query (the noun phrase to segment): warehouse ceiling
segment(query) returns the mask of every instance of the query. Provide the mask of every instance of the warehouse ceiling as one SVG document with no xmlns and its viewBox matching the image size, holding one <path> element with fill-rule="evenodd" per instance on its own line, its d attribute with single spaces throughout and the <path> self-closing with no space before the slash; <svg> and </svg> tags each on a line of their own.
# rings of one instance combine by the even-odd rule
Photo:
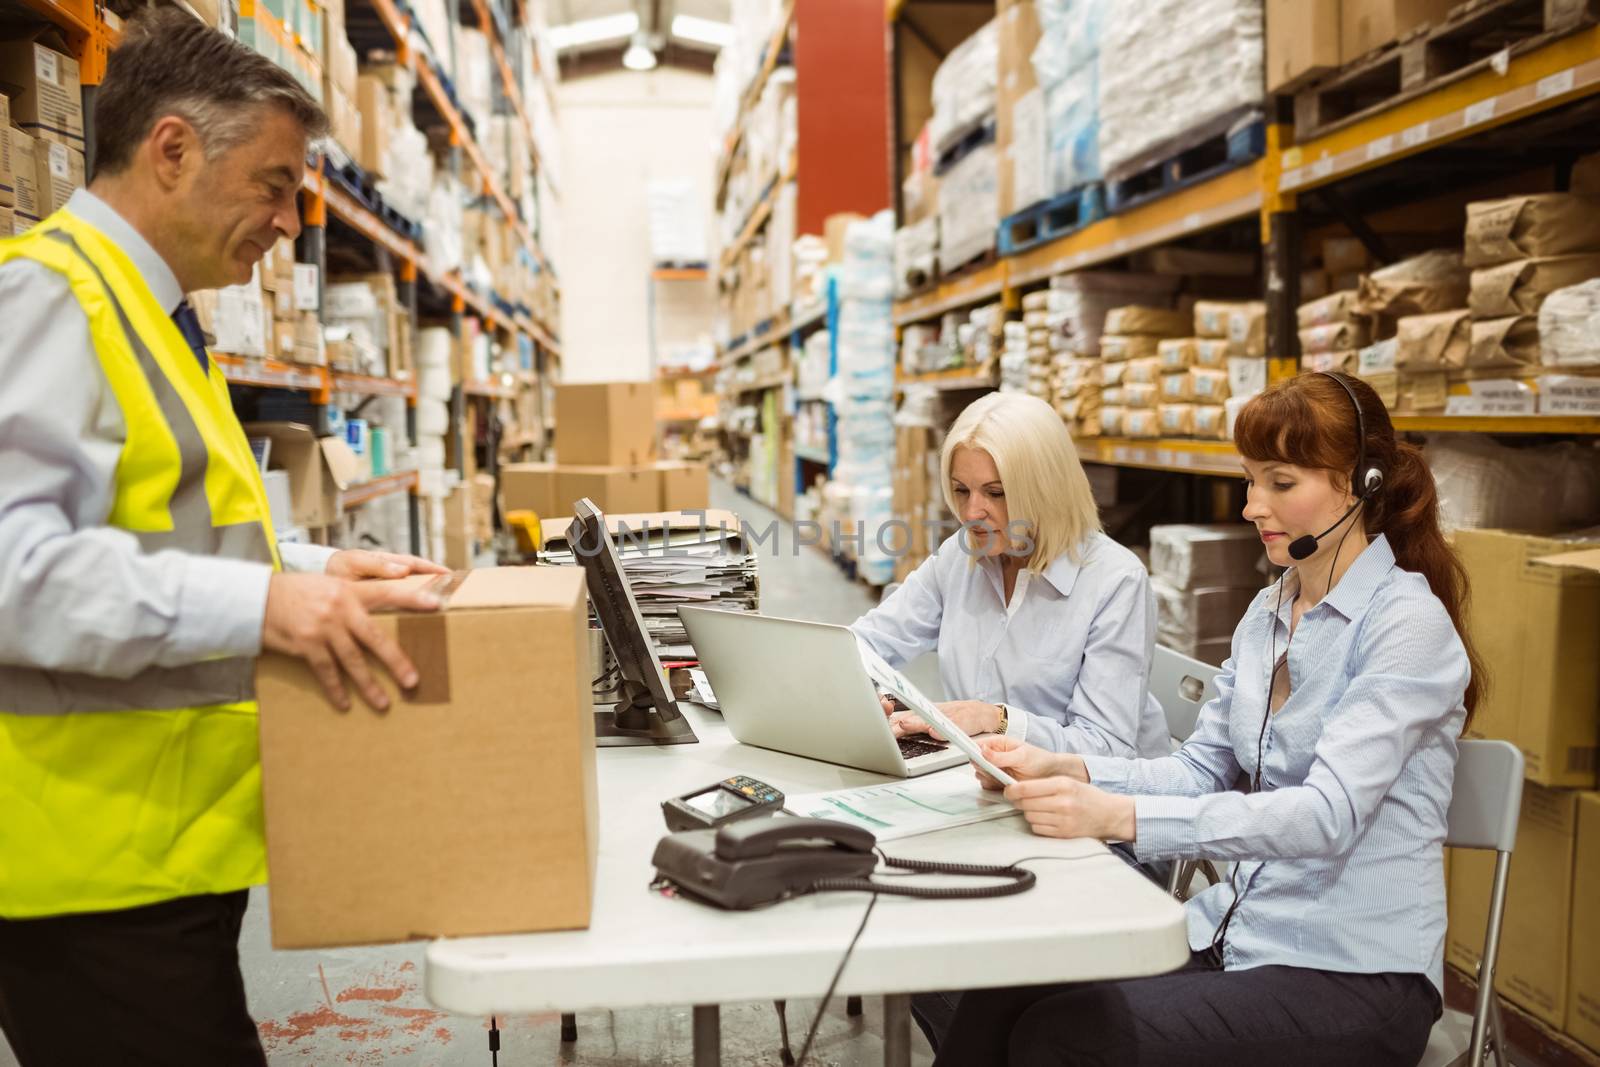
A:
<svg viewBox="0 0 1600 1067">
<path fill-rule="evenodd" d="M 548 0 L 546 9 L 552 36 L 557 45 L 564 79 L 614 71 L 623 65 L 630 46 L 644 45 L 660 64 L 709 72 L 721 45 L 716 41 L 729 33 L 730 0 Z"/>
</svg>

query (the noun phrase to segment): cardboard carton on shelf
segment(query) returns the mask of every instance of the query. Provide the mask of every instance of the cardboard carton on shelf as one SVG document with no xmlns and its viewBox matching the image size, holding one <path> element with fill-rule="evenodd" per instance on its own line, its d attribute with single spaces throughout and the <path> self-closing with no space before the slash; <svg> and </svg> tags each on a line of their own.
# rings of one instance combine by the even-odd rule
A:
<svg viewBox="0 0 1600 1067">
<path fill-rule="evenodd" d="M 261 715 L 262 784 L 273 887 L 271 924 L 275 948 L 299 948 L 581 928 L 590 922 L 598 841 L 598 814 L 585 583 L 582 568 L 488 568 L 450 576 L 414 576 L 401 582 L 444 585 L 448 605 L 437 614 L 377 614 L 374 622 L 406 650 L 421 674 L 417 687 L 402 694 L 380 674 L 395 704 L 388 713 L 374 712 L 357 698 L 349 713 L 332 709 L 303 661 L 273 654 L 262 658 L 256 679 Z M 427 856 L 429 875 L 416 877 L 418 855 Z"/>
<path fill-rule="evenodd" d="M 556 387 L 556 422 L 555 445 L 557 461 L 564 465 L 601 465 L 642 466 L 653 461 L 656 453 L 654 400 L 655 386 L 649 382 L 608 382 L 588 384 L 561 384 Z"/>
<path fill-rule="evenodd" d="M 1269 95 L 1291 92 L 1341 65 L 1340 32 L 1340 0 L 1268 0 L 1265 7 L 1266 35 L 1266 84 Z"/>
<path fill-rule="evenodd" d="M 289 473 L 294 524 L 310 528 L 326 527 L 338 520 L 340 514 L 339 493 L 360 481 L 364 463 L 341 437 L 318 437 L 308 425 L 283 422 L 258 422 L 245 425 L 247 436 L 268 438 L 272 442 L 269 460 L 270 468 L 283 470 Z"/>
<path fill-rule="evenodd" d="M 1491 682 L 1469 728 L 1469 736 L 1509 740 L 1523 750 L 1528 780 L 1551 787 L 1592 788 L 1596 785 L 1596 755 L 1600 748 L 1600 643 L 1600 550 L 1584 544 L 1505 531 L 1462 529 L 1454 534 L 1455 549 L 1467 571 L 1472 593 L 1467 624 L 1490 675 Z"/>
<path fill-rule="evenodd" d="M 11 141 L 12 135 L 8 98 L 0 93 L 0 207 L 14 208 L 16 203 L 16 193 Z M 10 236 L 9 231 L 2 231 L 0 236 Z"/>
<path fill-rule="evenodd" d="M 83 97 L 78 63 L 55 30 L 45 30 L 29 38 L 0 41 L 0 91 L 10 98 L 11 122 L 29 135 L 83 151 L 85 147 Z"/>
<path fill-rule="evenodd" d="M 502 465 L 500 469 L 500 487 L 502 506 L 505 511 L 531 510 L 543 520 L 556 515 L 569 515 L 572 510 L 571 501 L 564 506 L 558 505 L 555 493 L 555 463 L 522 462 Z"/>
<path fill-rule="evenodd" d="M 7 140 L 10 150 L 14 196 L 13 208 L 18 232 L 23 231 L 38 223 L 44 217 L 41 191 L 38 184 L 38 173 L 36 163 L 36 149 L 37 141 L 23 130 L 14 127 L 9 130 Z"/>
<path fill-rule="evenodd" d="M 1439 23 L 1460 0 L 1340 0 L 1340 42 L 1341 64 L 1349 64 L 1371 52 L 1403 37 L 1420 26 Z"/>
<path fill-rule="evenodd" d="M 571 503 L 588 497 L 603 511 L 609 513 L 645 513 L 659 510 L 661 487 L 660 476 L 654 466 L 571 465 L 563 463 L 556 467 L 554 486 L 556 502 L 567 502 L 567 507 L 555 509 L 564 513 L 571 513 Z"/>
<path fill-rule="evenodd" d="M 660 487 L 660 498 L 659 509 L 663 511 L 684 511 L 709 508 L 710 504 L 709 495 L 709 467 L 703 463 L 676 461 L 663 461 L 656 464 Z"/>
</svg>

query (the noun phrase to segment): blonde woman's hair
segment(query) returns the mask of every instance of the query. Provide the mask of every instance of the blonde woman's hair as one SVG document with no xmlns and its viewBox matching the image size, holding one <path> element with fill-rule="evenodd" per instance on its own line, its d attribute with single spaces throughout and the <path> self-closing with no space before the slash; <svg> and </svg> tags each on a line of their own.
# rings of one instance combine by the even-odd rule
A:
<svg viewBox="0 0 1600 1067">
<path fill-rule="evenodd" d="M 1080 551 L 1086 539 L 1102 529 L 1090 487 L 1067 427 L 1052 406 L 1037 397 L 1016 393 L 991 393 L 972 403 L 959 415 L 946 436 L 941 455 L 941 470 L 946 504 L 955 516 L 961 515 L 952 491 L 952 461 L 955 450 L 964 447 L 986 451 L 994 462 L 1003 485 L 1011 524 L 1025 523 L 1034 546 L 1025 563 L 1029 570 L 1041 571 L 1063 554 L 1081 563 Z"/>
</svg>

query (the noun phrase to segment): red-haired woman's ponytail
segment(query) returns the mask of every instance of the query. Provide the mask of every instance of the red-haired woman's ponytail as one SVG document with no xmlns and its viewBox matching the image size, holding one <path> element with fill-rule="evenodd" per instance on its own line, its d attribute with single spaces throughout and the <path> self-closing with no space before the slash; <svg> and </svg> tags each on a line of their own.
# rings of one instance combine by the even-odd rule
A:
<svg viewBox="0 0 1600 1067">
<path fill-rule="evenodd" d="M 1484 691 L 1485 668 L 1468 632 L 1465 619 L 1469 597 L 1469 585 L 1465 569 L 1443 535 L 1438 522 L 1438 498 L 1436 484 L 1419 448 L 1404 441 L 1396 441 L 1381 491 L 1369 505 L 1368 531 L 1386 535 L 1399 567 L 1424 575 L 1434 595 L 1443 603 L 1465 647 L 1472 672 L 1463 699 L 1469 721 Z"/>
</svg>

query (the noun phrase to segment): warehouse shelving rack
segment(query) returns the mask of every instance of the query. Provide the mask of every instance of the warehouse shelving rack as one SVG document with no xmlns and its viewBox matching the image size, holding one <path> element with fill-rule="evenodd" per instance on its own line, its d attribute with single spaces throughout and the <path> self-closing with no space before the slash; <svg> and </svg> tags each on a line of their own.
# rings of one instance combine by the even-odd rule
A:
<svg viewBox="0 0 1600 1067">
<path fill-rule="evenodd" d="M 1600 27 L 1592 25 L 1508 51 L 1503 73 L 1488 65 L 1345 123 L 1303 143 L 1296 143 L 1287 100 L 1277 103 L 1263 158 L 979 269 L 941 280 L 927 291 L 894 304 L 897 328 L 995 300 L 1015 309 L 1024 290 L 1046 283 L 1052 275 L 1114 262 L 1130 254 L 1232 226 L 1259 225 L 1268 326 L 1271 380 L 1297 373 L 1299 348 L 1295 330 L 1302 239 L 1309 228 L 1324 223 L 1342 223 L 1377 254 L 1383 243 L 1361 219 L 1355 197 L 1344 190 L 1354 182 L 1383 193 L 1404 180 L 1417 184 L 1406 194 L 1420 202 L 1439 189 L 1462 188 L 1472 169 L 1449 174 L 1455 159 L 1419 170 L 1427 155 L 1471 142 L 1471 151 L 1487 156 L 1526 151 L 1529 143 L 1516 129 L 1548 116 L 1557 140 L 1571 144 L 1573 130 L 1600 113 L 1591 109 L 1600 98 Z M 1236 476 L 1240 470 L 1231 443 L 1178 439 L 1135 440 L 1098 437 L 1078 443 L 1085 461 L 1173 472 Z M 993 12 L 931 0 L 886 0 L 887 37 L 896 87 L 932 71 L 906 73 L 911 57 L 925 55 L 934 41 L 937 19 L 954 20 L 956 42 L 992 16 Z M 1405 431 L 1559 435 L 1600 435 L 1600 417 L 1400 415 L 1395 428 Z M 906 166 L 907 132 L 915 133 L 922 120 L 907 100 L 897 99 L 891 111 L 898 123 L 893 151 L 896 190 Z M 1502 158 L 1497 173 L 1510 174 L 1514 168 Z M 940 381 L 927 374 L 904 380 Z M 1587 150 L 1600 150 L 1600 137 Z"/>
<path fill-rule="evenodd" d="M 738 232 L 713 262 L 719 284 L 726 287 L 740 253 L 763 234 L 786 187 L 794 185 L 796 234 L 822 234 L 825 218 L 839 212 L 871 213 L 889 204 L 886 163 L 880 150 L 883 142 L 886 92 L 881 26 L 876 10 L 855 0 L 786 0 L 767 38 L 753 77 L 740 95 L 739 109 L 717 157 L 714 173 L 714 207 L 721 209 L 735 165 L 745 147 L 751 113 L 773 75 L 786 61 L 794 66 L 798 126 L 795 150 L 761 178 L 761 194 L 750 207 Z M 794 397 L 791 352 L 826 321 L 826 306 L 821 304 L 798 315 L 786 307 L 720 347 L 718 355 L 724 409 L 748 402 L 761 407 L 768 392 L 782 389 L 783 423 L 790 423 L 794 404 L 823 401 Z M 804 471 L 826 467 L 819 452 L 797 453 L 786 427 L 777 472 L 778 499 L 766 502 L 786 518 L 793 518 L 792 490 L 804 485 Z M 756 354 L 774 346 L 783 352 L 782 370 L 754 376 L 745 369 Z M 736 456 L 747 452 L 750 435 L 729 430 L 725 440 Z"/>
<path fill-rule="evenodd" d="M 459 337 L 468 311 L 512 343 L 531 340 L 538 367 L 530 382 L 536 386 L 541 375 L 559 379 L 561 353 L 553 325 L 517 309 L 504 310 L 496 297 L 468 287 L 458 272 L 438 270 L 409 236 L 402 234 L 326 177 L 321 158 L 314 151 L 301 184 L 302 231 L 296 258 L 318 266 L 319 290 L 327 278 L 330 230 L 342 249 L 375 269 L 396 273 L 398 298 L 407 309 L 414 334 L 424 287 L 448 312 L 453 332 Z M 355 0 L 347 11 L 353 25 L 375 22 L 384 31 L 366 43 L 393 51 L 402 63 L 413 64 L 418 77 L 416 108 L 449 128 L 452 169 L 458 174 L 463 153 L 483 178 L 482 195 L 496 204 L 540 269 L 556 277 L 549 259 L 505 192 L 498 185 L 468 121 L 454 104 L 428 48 L 394 0 Z M 407 402 L 407 438 L 415 442 L 416 384 L 413 380 L 349 374 L 322 366 L 213 353 L 229 384 L 244 389 L 272 389 L 303 393 L 315 410 L 330 405 L 335 395 L 404 397 Z M 79 62 L 84 94 L 86 140 L 92 154 L 94 94 L 104 75 L 107 57 L 120 32 L 120 20 L 95 0 L 4 0 L 0 10 L 20 25 L 34 20 L 57 28 Z M 536 170 L 544 167 L 532 125 L 504 49 L 505 27 L 486 0 L 465 2 L 488 38 L 500 77 L 500 87 L 525 130 Z M 417 472 L 402 470 L 345 489 L 340 495 L 341 511 L 396 492 L 409 492 L 411 550 L 421 551 Z M 451 404 L 457 463 L 462 463 L 466 397 L 509 401 L 517 392 L 510 383 L 466 381 L 456 391 Z M 491 470 L 497 461 L 492 419 L 488 453 Z M 542 433 L 533 443 L 543 449 Z"/>
</svg>

